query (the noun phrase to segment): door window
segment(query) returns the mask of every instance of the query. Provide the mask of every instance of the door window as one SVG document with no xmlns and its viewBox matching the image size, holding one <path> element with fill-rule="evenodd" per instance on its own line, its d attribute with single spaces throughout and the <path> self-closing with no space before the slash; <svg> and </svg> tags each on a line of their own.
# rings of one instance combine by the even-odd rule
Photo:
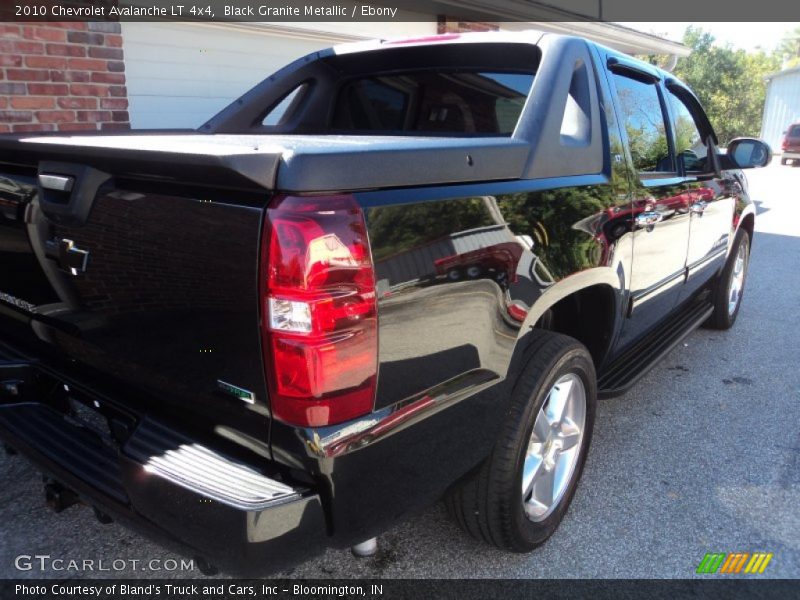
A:
<svg viewBox="0 0 800 600">
<path fill-rule="evenodd" d="M 614 77 L 621 114 L 622 121 L 625 128 L 634 165 L 637 170 L 644 173 L 671 173 L 675 170 L 669 147 L 666 131 L 666 122 L 663 112 L 658 89 L 654 83 L 643 82 L 626 76 L 615 74 Z"/>
<path fill-rule="evenodd" d="M 673 93 L 669 91 L 668 96 L 671 105 L 674 121 L 675 149 L 679 164 L 683 166 L 683 172 L 687 173 L 707 171 L 707 160 L 708 150 L 694 118 L 685 103 Z"/>
</svg>

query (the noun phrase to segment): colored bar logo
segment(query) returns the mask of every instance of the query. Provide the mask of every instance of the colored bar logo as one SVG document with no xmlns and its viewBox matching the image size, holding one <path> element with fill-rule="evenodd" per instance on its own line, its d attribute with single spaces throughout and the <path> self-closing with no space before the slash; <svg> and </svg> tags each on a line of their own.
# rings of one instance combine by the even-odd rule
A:
<svg viewBox="0 0 800 600">
<path fill-rule="evenodd" d="M 755 552 L 757 553 L 706 553 L 697 568 L 695 573 L 702 574 L 737 574 L 741 573 L 750 574 L 763 574 L 767 566 L 773 557 L 773 553 Z"/>
</svg>

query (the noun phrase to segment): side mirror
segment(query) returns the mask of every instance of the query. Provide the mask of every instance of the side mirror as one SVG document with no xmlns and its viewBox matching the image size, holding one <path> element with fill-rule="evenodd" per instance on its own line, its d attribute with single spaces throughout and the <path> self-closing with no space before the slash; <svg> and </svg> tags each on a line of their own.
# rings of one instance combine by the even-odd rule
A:
<svg viewBox="0 0 800 600">
<path fill-rule="evenodd" d="M 768 144 L 758 139 L 752 138 L 736 138 L 729 143 L 727 150 L 727 155 L 737 167 L 742 169 L 766 167 L 772 159 L 772 151 Z"/>
</svg>

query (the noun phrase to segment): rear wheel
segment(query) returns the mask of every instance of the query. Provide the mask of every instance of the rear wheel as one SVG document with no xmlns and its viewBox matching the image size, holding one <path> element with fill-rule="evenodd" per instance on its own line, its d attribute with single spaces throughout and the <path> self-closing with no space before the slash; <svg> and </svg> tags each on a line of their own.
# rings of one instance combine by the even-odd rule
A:
<svg viewBox="0 0 800 600">
<path fill-rule="evenodd" d="M 518 552 L 530 551 L 548 539 L 564 517 L 576 489 L 588 451 L 594 422 L 596 402 L 596 379 L 592 359 L 585 347 L 574 339 L 556 333 L 536 330 L 537 338 L 531 348 L 531 358 L 514 387 L 510 412 L 491 455 L 477 473 L 451 493 L 446 500 L 449 511 L 464 529 L 474 537 L 503 549 Z"/>
<path fill-rule="evenodd" d="M 737 233 L 727 261 L 718 281 L 714 296 L 714 311 L 706 323 L 709 327 L 723 330 L 731 328 L 735 322 L 739 312 L 743 295 L 749 261 L 749 253 L 750 241 L 748 232 L 741 228 Z"/>
<path fill-rule="evenodd" d="M 786 165 L 788 163 L 788 159 L 784 158 L 782 158 L 781 161 L 781 165 Z"/>
</svg>

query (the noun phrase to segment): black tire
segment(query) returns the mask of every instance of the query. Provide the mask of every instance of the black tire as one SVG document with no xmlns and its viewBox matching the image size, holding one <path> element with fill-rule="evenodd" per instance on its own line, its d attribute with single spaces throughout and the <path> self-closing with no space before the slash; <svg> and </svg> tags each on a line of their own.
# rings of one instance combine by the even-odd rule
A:
<svg viewBox="0 0 800 600">
<path fill-rule="evenodd" d="M 726 263 L 717 281 L 713 297 L 714 311 L 704 325 L 710 328 L 721 330 L 730 329 L 734 324 L 739 313 L 747 277 L 747 270 L 749 263 L 750 238 L 747 230 L 741 229 L 737 232 Z M 741 284 L 741 291 L 733 311 L 730 310 L 729 301 L 732 280 L 734 275 L 737 256 L 741 247 L 744 247 L 744 272 Z"/>
<path fill-rule="evenodd" d="M 512 393 L 511 406 L 491 455 L 476 473 L 449 493 L 445 501 L 449 512 L 464 530 L 475 538 L 505 550 L 516 552 L 529 552 L 546 541 L 554 532 L 566 513 L 577 487 L 589 449 L 595 417 L 597 390 L 595 370 L 590 354 L 582 344 L 570 337 L 542 330 L 535 330 L 535 338 L 528 351 L 529 360 L 515 384 Z M 577 459 L 565 491 L 550 514 L 537 523 L 528 518 L 524 510 L 521 486 L 522 468 L 535 419 L 555 382 L 568 373 L 577 374 L 583 384 L 586 396 L 586 408 L 583 432 Z"/>
<path fill-rule="evenodd" d="M 447 272 L 446 276 L 449 281 L 458 281 L 463 278 L 463 274 L 462 270 L 457 268 L 453 268 Z"/>
<path fill-rule="evenodd" d="M 788 163 L 788 159 L 782 158 L 781 161 L 781 165 L 786 165 Z"/>
<path fill-rule="evenodd" d="M 476 279 L 481 278 L 484 274 L 484 270 L 482 266 L 478 265 L 470 265 L 465 268 L 464 271 L 467 279 Z"/>
</svg>

